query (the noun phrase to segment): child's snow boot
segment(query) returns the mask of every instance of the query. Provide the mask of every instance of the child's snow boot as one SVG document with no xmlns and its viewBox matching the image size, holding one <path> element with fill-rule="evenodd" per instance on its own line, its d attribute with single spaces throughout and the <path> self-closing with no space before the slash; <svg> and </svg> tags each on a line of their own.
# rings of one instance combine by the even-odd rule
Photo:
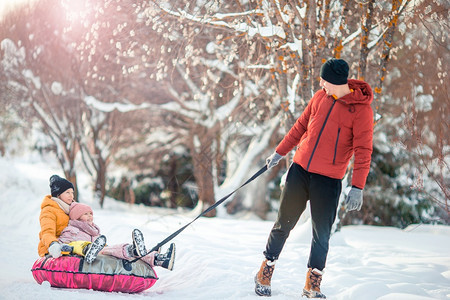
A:
<svg viewBox="0 0 450 300">
<path fill-rule="evenodd" d="M 255 276 L 254 280 L 255 282 L 255 293 L 260 296 L 271 296 L 271 280 L 273 273 L 276 261 L 271 261 L 267 259 L 265 259 L 262 264 L 259 271 L 258 272 Z"/>
<path fill-rule="evenodd" d="M 75 254 L 81 256 L 85 256 L 86 251 L 87 252 L 89 244 L 91 244 L 91 242 L 85 241 L 74 241 L 69 243 L 70 244 L 68 245 L 72 247 L 72 251 L 71 254 Z"/>
<path fill-rule="evenodd" d="M 91 263 L 95 260 L 100 251 L 105 247 L 106 243 L 106 238 L 104 235 L 100 235 L 95 241 L 89 244 L 83 249 L 83 253 L 85 254 L 85 261 L 90 264 Z"/>
<path fill-rule="evenodd" d="M 146 255 L 147 253 L 146 247 L 144 242 L 144 238 L 142 232 L 138 229 L 134 229 L 132 233 L 133 244 L 135 255 L 141 257 Z"/>
<path fill-rule="evenodd" d="M 323 272 L 315 268 L 316 269 L 309 268 L 307 273 L 305 287 L 304 287 L 302 296 L 306 296 L 308 298 L 318 298 L 325 299 L 326 297 L 325 295 L 321 293 L 320 288 Z"/>
<path fill-rule="evenodd" d="M 175 244 L 173 243 L 171 244 L 170 244 L 169 248 L 165 254 L 156 253 L 154 257 L 154 264 L 155 266 L 159 266 L 167 269 L 171 271 L 173 268 L 175 257 Z"/>
</svg>

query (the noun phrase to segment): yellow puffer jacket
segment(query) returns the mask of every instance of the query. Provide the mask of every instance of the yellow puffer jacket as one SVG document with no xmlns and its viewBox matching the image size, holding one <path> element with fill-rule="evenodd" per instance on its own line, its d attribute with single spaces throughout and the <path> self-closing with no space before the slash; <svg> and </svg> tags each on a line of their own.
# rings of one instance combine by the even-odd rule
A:
<svg viewBox="0 0 450 300">
<path fill-rule="evenodd" d="M 48 253 L 48 249 L 50 245 L 53 241 L 57 241 L 62 232 L 64 228 L 66 228 L 69 222 L 69 217 L 52 198 L 51 195 L 47 195 L 43 200 L 42 205 L 41 203 L 40 224 L 41 230 L 39 234 L 39 238 L 38 253 L 41 257 Z"/>
</svg>

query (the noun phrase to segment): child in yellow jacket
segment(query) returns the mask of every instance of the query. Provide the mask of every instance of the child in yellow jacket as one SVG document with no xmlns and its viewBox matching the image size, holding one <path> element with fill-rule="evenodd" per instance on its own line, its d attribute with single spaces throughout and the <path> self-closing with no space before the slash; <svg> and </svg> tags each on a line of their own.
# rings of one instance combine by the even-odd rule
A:
<svg viewBox="0 0 450 300">
<path fill-rule="evenodd" d="M 39 234 L 38 254 L 41 256 L 49 255 L 55 258 L 59 257 L 63 254 L 69 254 L 72 248 L 58 241 L 59 238 L 63 231 L 69 224 L 69 216 L 70 206 L 74 201 L 74 185 L 69 181 L 56 175 L 52 175 L 50 178 L 50 185 L 51 195 L 45 196 L 41 205 L 41 211 L 39 219 L 41 230 Z M 106 239 L 103 235 L 99 240 L 86 247 L 85 252 L 88 257 L 93 257 L 92 261 L 98 253 L 106 244 Z"/>
<path fill-rule="evenodd" d="M 38 252 L 39 256 L 45 256 L 47 253 L 56 258 L 61 256 L 61 246 L 58 242 L 58 239 L 62 232 L 67 226 L 69 222 L 69 209 L 70 205 L 74 200 L 74 188 L 72 183 L 67 180 L 56 175 L 50 176 L 50 183 L 51 195 L 45 196 L 42 202 L 40 216 L 39 218 L 41 230 L 39 236 Z"/>
</svg>

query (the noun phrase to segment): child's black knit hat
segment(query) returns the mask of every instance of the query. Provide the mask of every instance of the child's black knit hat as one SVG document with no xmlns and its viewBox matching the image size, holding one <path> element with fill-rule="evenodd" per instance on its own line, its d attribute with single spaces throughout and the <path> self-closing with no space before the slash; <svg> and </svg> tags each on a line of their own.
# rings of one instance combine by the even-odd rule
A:
<svg viewBox="0 0 450 300">
<path fill-rule="evenodd" d="M 56 175 L 52 175 L 50 178 L 50 185 L 51 193 L 52 197 L 57 197 L 68 189 L 70 188 L 74 189 L 74 188 L 73 184 L 69 181 Z"/>
</svg>

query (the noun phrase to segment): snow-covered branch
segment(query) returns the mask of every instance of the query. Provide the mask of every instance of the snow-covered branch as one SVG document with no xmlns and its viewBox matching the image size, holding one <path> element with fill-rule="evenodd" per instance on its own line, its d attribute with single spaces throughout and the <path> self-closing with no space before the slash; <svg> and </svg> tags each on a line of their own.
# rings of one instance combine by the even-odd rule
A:
<svg viewBox="0 0 450 300">
<path fill-rule="evenodd" d="M 184 10 L 180 9 L 179 8 L 177 12 L 168 7 L 164 5 L 160 5 L 160 8 L 169 15 L 183 19 L 200 24 L 210 25 L 215 27 L 222 28 L 232 29 L 238 32 L 242 32 L 246 33 L 251 37 L 257 34 L 263 37 L 272 37 L 277 36 L 283 39 L 287 37 L 284 30 L 282 27 L 274 25 L 270 26 L 263 26 L 257 23 L 255 26 L 251 26 L 248 24 L 243 22 L 235 24 L 229 22 L 223 21 L 224 17 L 226 16 L 230 17 L 232 14 L 235 16 L 240 16 L 251 15 L 250 11 L 241 15 L 242 14 L 234 13 L 225 15 L 226 14 L 220 14 L 214 15 L 210 17 L 206 16 L 201 16 L 201 17 L 191 14 Z M 258 13 L 258 11 L 254 9 L 253 14 Z"/>
</svg>

